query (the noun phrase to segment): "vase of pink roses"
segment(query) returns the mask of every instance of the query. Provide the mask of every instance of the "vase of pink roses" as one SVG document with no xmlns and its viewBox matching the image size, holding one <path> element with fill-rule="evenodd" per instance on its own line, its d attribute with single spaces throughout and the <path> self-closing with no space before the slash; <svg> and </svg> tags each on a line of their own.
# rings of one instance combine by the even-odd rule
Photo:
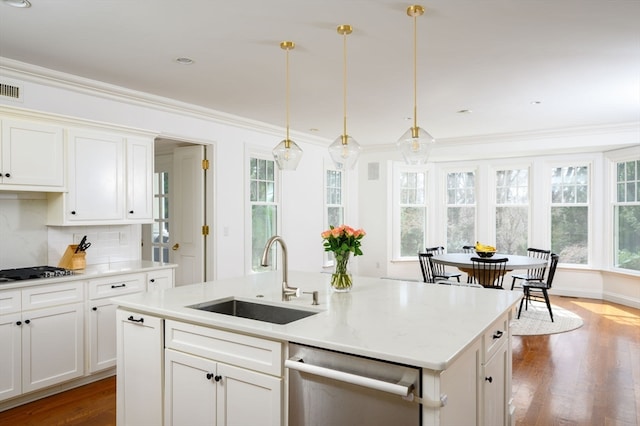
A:
<svg viewBox="0 0 640 426">
<path fill-rule="evenodd" d="M 362 239 L 366 234 L 363 229 L 355 229 L 346 225 L 342 225 L 338 227 L 332 226 L 321 234 L 324 242 L 324 250 L 330 252 L 334 252 L 335 264 L 335 270 L 331 278 L 331 286 L 334 291 L 339 292 L 347 292 L 351 290 L 353 283 L 351 274 L 348 269 L 348 263 L 351 255 L 358 256 L 363 254 L 360 248 Z"/>
</svg>

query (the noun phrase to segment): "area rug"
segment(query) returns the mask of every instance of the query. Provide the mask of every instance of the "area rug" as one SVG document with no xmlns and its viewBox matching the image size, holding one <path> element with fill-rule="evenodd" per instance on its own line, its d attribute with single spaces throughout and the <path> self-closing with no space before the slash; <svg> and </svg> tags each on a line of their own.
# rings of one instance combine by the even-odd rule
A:
<svg viewBox="0 0 640 426">
<path fill-rule="evenodd" d="M 552 304 L 551 306 L 554 317 L 554 322 L 552 322 L 546 306 L 543 302 L 533 301 L 529 303 L 528 310 L 523 307 L 520 319 L 516 319 L 517 315 L 517 310 L 511 323 L 512 335 L 537 335 L 561 333 L 577 329 L 583 325 L 583 321 L 577 314 Z"/>
</svg>

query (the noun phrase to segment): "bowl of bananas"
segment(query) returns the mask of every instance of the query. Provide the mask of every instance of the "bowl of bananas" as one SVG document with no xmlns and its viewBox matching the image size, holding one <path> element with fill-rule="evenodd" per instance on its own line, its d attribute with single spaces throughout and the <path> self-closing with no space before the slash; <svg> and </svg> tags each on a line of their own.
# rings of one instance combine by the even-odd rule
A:
<svg viewBox="0 0 640 426">
<path fill-rule="evenodd" d="M 478 242 L 476 242 L 475 249 L 476 252 L 479 257 L 485 258 L 489 258 L 493 256 L 496 252 L 496 248 L 494 246 L 482 244 Z"/>
</svg>

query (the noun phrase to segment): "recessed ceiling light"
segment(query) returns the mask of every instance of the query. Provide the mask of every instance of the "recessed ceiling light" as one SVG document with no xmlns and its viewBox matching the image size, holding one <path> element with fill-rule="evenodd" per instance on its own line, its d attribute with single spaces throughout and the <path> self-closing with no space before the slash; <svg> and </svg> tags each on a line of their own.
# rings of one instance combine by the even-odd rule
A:
<svg viewBox="0 0 640 426">
<path fill-rule="evenodd" d="M 27 8 L 31 7 L 31 3 L 27 0 L 2 0 L 4 3 L 10 6 L 18 8 Z"/>
<path fill-rule="evenodd" d="M 530 104 L 534 105 L 538 105 L 542 103 L 543 102 L 539 101 L 535 100 L 537 101 L 531 101 Z"/>
<path fill-rule="evenodd" d="M 468 109 L 460 109 L 462 110 L 458 110 L 457 113 L 464 114 L 472 113 L 472 110 Z"/>
<path fill-rule="evenodd" d="M 317 128 L 310 128 L 309 131 L 312 132 L 317 132 L 320 130 Z"/>
<path fill-rule="evenodd" d="M 179 57 L 175 59 L 176 62 L 180 64 L 187 65 L 193 64 L 195 62 L 191 59 L 186 57 Z"/>
</svg>

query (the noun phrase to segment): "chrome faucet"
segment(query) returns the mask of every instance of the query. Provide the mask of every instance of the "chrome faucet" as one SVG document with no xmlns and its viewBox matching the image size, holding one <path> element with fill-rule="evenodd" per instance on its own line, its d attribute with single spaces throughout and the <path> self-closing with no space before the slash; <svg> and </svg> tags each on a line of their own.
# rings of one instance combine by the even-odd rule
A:
<svg viewBox="0 0 640 426">
<path fill-rule="evenodd" d="M 288 286 L 288 258 L 286 245 L 282 237 L 275 235 L 268 240 L 266 244 L 262 255 L 261 262 L 261 266 L 269 266 L 269 252 L 272 245 L 277 241 L 279 242 L 282 248 L 282 268 L 283 272 L 282 291 L 282 300 L 287 301 L 291 299 L 291 297 L 299 297 L 300 293 L 299 288 Z"/>
</svg>

